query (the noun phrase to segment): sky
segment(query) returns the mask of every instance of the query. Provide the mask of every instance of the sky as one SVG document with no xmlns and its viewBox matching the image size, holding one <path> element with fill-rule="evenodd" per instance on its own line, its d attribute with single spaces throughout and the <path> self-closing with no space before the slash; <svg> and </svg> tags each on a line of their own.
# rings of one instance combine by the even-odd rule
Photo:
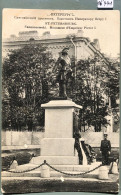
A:
<svg viewBox="0 0 121 195">
<path fill-rule="evenodd" d="M 109 11 L 103 10 L 55 10 L 23 9 L 3 9 L 2 18 L 2 38 L 8 38 L 11 34 L 15 34 L 17 37 L 19 32 L 24 31 L 33 31 L 37 30 L 40 36 L 46 31 L 51 31 L 49 32 L 53 35 L 72 34 L 76 34 L 79 29 L 84 31 L 83 32 L 83 36 L 86 37 L 90 38 L 91 42 L 94 39 L 99 39 L 100 49 L 101 47 L 101 52 L 111 56 L 112 57 L 117 57 L 117 56 L 120 52 L 120 15 L 119 11 L 115 10 L 107 10 Z M 71 28 L 75 28 L 76 29 L 71 29 Z M 62 29 L 57 29 L 60 28 Z"/>
</svg>

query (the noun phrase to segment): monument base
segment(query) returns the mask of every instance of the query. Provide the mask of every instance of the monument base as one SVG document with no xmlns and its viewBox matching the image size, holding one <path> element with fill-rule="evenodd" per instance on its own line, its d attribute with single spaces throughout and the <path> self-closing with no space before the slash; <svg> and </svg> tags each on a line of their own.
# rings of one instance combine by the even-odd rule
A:
<svg viewBox="0 0 121 195">
<path fill-rule="evenodd" d="M 43 138 L 41 142 L 41 156 L 57 156 L 55 155 L 60 156 L 74 156 L 74 142 L 75 142 L 74 138 Z"/>
<path fill-rule="evenodd" d="M 40 164 L 44 162 L 44 160 L 51 165 L 79 165 L 79 163 L 78 156 L 37 156 L 39 157 L 34 157 L 31 161 L 32 164 L 36 164 L 36 165 Z"/>
<path fill-rule="evenodd" d="M 74 116 L 73 118 L 74 109 L 78 109 L 82 108 L 82 107 L 76 104 L 71 100 L 70 100 L 66 97 L 62 97 L 62 99 L 58 100 L 53 100 L 45 104 L 40 105 L 45 109 L 45 132 L 44 137 L 46 137 L 41 140 L 41 156 L 36 158 L 37 157 L 33 158 L 32 163 L 39 164 L 43 163 L 45 159 L 50 165 L 79 165 L 79 161 L 77 152 L 75 156 L 74 145 L 75 140 L 73 137 L 73 124 Z"/>
</svg>

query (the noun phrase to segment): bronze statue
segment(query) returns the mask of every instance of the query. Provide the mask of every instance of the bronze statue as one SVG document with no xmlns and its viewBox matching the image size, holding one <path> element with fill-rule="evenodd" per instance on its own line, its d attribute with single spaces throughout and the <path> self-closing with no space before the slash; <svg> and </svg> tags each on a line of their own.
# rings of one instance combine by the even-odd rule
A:
<svg viewBox="0 0 121 195">
<path fill-rule="evenodd" d="M 60 54 L 60 56 L 57 61 L 55 68 L 54 66 L 54 71 L 58 72 L 58 74 L 56 78 L 56 82 L 60 83 L 59 84 L 59 97 L 62 98 L 67 98 L 66 86 L 68 78 L 70 77 L 72 73 L 71 64 L 70 58 L 68 54 L 68 52 L 69 48 L 64 48 Z"/>
</svg>

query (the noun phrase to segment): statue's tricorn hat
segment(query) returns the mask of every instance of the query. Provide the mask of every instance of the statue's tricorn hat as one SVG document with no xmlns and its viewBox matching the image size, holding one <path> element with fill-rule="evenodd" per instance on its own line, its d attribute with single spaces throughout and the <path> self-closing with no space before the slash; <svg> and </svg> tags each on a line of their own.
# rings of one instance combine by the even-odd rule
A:
<svg viewBox="0 0 121 195">
<path fill-rule="evenodd" d="M 68 53 L 69 48 L 64 48 L 62 51 L 62 55 L 65 54 L 67 55 Z"/>
</svg>

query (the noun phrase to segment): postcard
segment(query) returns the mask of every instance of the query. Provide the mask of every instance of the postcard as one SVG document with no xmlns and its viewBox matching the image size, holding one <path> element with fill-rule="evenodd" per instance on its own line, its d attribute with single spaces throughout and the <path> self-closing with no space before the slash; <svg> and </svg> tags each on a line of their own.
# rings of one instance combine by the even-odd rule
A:
<svg viewBox="0 0 121 195">
<path fill-rule="evenodd" d="M 13 193 L 60 192 L 86 192 L 109 193 L 118 193 L 119 187 L 119 104 L 120 46 L 120 15 L 119 11 L 107 10 L 51 10 L 29 9 L 3 9 L 2 22 L 2 133 L 1 144 L 2 152 L 2 171 L 1 175 L 2 187 L 2 193 Z"/>
</svg>

